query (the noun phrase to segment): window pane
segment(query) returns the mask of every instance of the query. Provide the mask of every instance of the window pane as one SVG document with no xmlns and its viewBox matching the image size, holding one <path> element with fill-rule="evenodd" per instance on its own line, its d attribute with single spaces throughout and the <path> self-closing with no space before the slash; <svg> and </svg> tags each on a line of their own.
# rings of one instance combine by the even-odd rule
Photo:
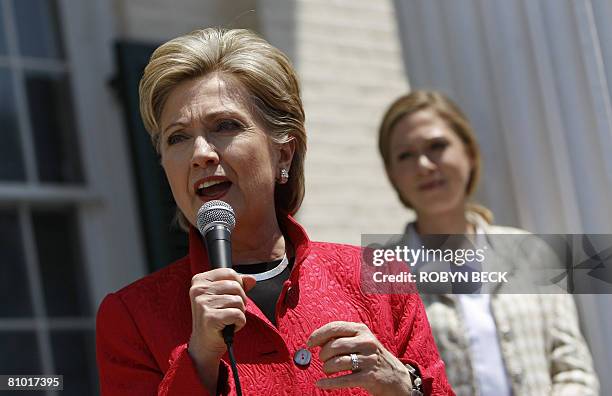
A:
<svg viewBox="0 0 612 396">
<path fill-rule="evenodd" d="M 40 360 L 37 341 L 35 332 L 31 331 L 22 331 L 18 332 L 12 331 L 2 331 L 0 334 L 0 373 L 7 375 L 12 374 L 41 374 Z"/>
<path fill-rule="evenodd" d="M 20 228 L 17 214 L 15 210 L 0 209 L 0 317 L 25 317 L 33 315 L 32 310 L 22 244 Z"/>
<path fill-rule="evenodd" d="M 59 58 L 63 58 L 63 51 L 59 26 L 59 22 L 57 4 L 56 0 L 13 0 L 13 7 L 15 15 L 20 53 L 25 56 Z"/>
<path fill-rule="evenodd" d="M 87 316 L 91 314 L 89 304 L 85 271 L 81 257 L 79 235 L 76 213 L 76 209 L 66 208 L 67 209 L 43 210 L 32 210 L 32 219 L 39 261 L 47 312 L 48 316 Z"/>
<path fill-rule="evenodd" d="M 11 74 L 9 70 L 5 68 L 0 68 L 0 124 L 2 140 L 0 144 L 0 180 L 7 181 L 21 181 L 25 180 L 25 174 L 23 164 L 21 147 L 13 92 L 12 87 Z"/>
<path fill-rule="evenodd" d="M 70 87 L 66 75 L 62 74 L 55 75 L 32 72 L 27 72 L 25 76 L 29 110 L 34 138 L 37 161 L 40 180 L 44 182 L 65 183 L 77 183 L 82 182 L 78 140 L 74 125 Z"/>
<path fill-rule="evenodd" d="M 6 35 L 5 31 L 4 20 L 3 8 L 0 2 L 0 55 L 4 55 L 7 53 L 6 42 Z"/>
<path fill-rule="evenodd" d="M 53 331 L 51 334 L 51 340 L 56 373 L 64 375 L 64 388 L 60 395 L 65 396 L 73 395 L 75 396 L 88 395 L 94 395 L 98 393 L 98 385 L 95 358 L 95 338 L 93 332 L 75 331 Z"/>
</svg>

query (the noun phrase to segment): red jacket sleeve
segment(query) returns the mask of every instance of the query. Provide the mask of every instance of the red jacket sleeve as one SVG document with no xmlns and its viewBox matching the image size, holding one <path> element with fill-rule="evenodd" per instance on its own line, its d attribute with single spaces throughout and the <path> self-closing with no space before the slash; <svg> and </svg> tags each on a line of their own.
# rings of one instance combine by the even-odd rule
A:
<svg viewBox="0 0 612 396">
<path fill-rule="evenodd" d="M 193 362 L 187 351 L 187 344 L 177 346 L 168 358 L 170 366 L 165 374 L 161 371 L 151 351 L 145 342 L 128 310 L 118 295 L 110 294 L 104 299 L 98 311 L 96 326 L 96 345 L 101 395 L 127 395 L 131 396 L 142 395 L 208 395 L 207 391 L 201 383 Z M 219 384 L 228 384 L 225 388 L 229 392 L 227 363 L 222 362 L 219 369 Z"/>
<path fill-rule="evenodd" d="M 393 297 L 401 300 L 393 303 L 393 306 L 399 308 L 395 313 L 395 317 L 397 328 L 396 332 L 397 336 L 396 343 L 398 347 L 397 354 L 398 358 L 405 364 L 407 363 L 418 369 L 423 382 L 422 387 L 424 395 L 441 396 L 455 395 L 448 382 L 445 371 L 445 366 L 437 350 L 423 304 L 418 293 Z"/>
</svg>

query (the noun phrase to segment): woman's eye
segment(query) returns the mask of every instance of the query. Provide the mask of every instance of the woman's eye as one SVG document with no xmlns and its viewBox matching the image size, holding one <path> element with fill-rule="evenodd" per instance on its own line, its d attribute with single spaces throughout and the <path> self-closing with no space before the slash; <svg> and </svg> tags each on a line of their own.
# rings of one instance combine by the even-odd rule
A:
<svg viewBox="0 0 612 396">
<path fill-rule="evenodd" d="M 174 134 L 173 134 L 167 138 L 167 144 L 170 146 L 178 143 L 188 138 L 184 135 L 180 133 L 176 133 Z"/>
<path fill-rule="evenodd" d="M 414 155 L 413 153 L 409 151 L 404 151 L 406 152 L 401 152 L 398 156 L 398 160 L 405 160 L 413 157 Z"/>
<path fill-rule="evenodd" d="M 239 122 L 232 120 L 223 120 L 218 123 L 216 127 L 216 131 L 234 131 L 239 130 L 243 128 L 241 124 Z"/>
<path fill-rule="evenodd" d="M 448 145 L 448 143 L 446 142 L 434 142 L 430 147 L 431 150 L 437 151 L 445 149 Z"/>
</svg>

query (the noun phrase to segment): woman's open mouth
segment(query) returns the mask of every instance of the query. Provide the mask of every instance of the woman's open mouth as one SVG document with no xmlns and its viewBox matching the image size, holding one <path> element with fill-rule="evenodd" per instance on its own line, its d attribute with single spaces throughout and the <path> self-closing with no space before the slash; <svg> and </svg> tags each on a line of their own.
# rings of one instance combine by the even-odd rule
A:
<svg viewBox="0 0 612 396">
<path fill-rule="evenodd" d="M 206 202 L 214 199 L 218 199 L 223 197 L 229 190 L 232 184 L 233 183 L 225 178 L 209 178 L 198 181 L 195 186 L 195 191 L 202 201 Z"/>
</svg>

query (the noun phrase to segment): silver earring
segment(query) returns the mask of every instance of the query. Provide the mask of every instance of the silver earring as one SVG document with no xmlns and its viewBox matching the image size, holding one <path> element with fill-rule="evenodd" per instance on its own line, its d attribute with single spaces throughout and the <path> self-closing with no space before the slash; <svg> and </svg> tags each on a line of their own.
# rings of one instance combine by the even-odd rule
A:
<svg viewBox="0 0 612 396">
<path fill-rule="evenodd" d="M 283 168 L 282 168 L 280 172 L 280 177 L 279 184 L 286 184 L 289 178 L 289 173 L 287 169 Z"/>
</svg>

